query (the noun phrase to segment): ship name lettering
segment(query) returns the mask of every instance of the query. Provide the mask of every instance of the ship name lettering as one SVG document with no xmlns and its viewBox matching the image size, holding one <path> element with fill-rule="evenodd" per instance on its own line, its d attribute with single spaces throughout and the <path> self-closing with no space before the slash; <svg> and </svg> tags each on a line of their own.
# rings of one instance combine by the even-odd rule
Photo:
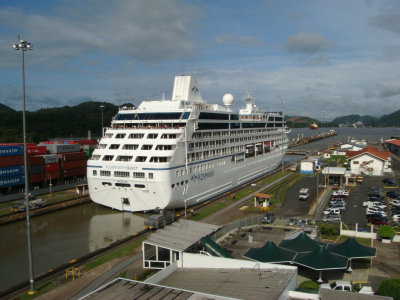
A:
<svg viewBox="0 0 400 300">
<path fill-rule="evenodd" d="M 200 181 L 210 177 L 213 177 L 214 175 L 214 171 L 210 171 L 210 172 L 198 174 L 191 177 L 191 181 Z"/>
</svg>

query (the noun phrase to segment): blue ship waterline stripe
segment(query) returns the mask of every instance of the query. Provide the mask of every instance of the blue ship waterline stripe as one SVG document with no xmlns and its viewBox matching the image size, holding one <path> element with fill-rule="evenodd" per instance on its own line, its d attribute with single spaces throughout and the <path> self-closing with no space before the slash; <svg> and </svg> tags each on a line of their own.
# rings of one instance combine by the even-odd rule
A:
<svg viewBox="0 0 400 300">
<path fill-rule="evenodd" d="M 88 169 L 89 167 L 92 168 L 103 168 L 103 166 L 87 165 Z"/>
</svg>

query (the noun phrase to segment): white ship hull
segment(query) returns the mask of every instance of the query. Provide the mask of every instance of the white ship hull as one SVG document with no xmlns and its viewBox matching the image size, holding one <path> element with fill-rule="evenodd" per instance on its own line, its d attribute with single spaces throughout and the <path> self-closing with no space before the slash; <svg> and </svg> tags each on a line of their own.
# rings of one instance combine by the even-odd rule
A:
<svg viewBox="0 0 400 300">
<path fill-rule="evenodd" d="M 133 212 L 159 209 L 174 209 L 194 205 L 224 193 L 266 174 L 280 167 L 288 142 L 282 113 L 266 113 L 254 112 L 254 104 L 239 113 L 234 113 L 230 110 L 217 105 L 204 104 L 198 95 L 189 95 L 194 89 L 192 79 L 184 77 L 181 82 L 175 83 L 172 100 L 150 101 L 142 103 L 138 109 L 122 109 L 113 121 L 112 126 L 108 128 L 88 164 L 87 174 L 90 198 L 95 202 L 114 209 Z M 179 90 L 179 84 L 184 86 L 183 90 Z M 186 90 L 190 91 L 185 95 Z"/>
</svg>

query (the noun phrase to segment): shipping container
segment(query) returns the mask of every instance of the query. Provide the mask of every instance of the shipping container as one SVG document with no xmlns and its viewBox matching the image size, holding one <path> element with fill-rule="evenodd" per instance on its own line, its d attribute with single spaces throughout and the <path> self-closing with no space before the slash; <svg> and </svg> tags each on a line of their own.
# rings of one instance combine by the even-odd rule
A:
<svg viewBox="0 0 400 300">
<path fill-rule="evenodd" d="M 29 156 L 28 159 L 28 166 L 39 165 L 44 165 L 44 160 L 43 156 Z"/>
<path fill-rule="evenodd" d="M 69 152 L 67 153 L 59 154 L 60 159 L 64 162 L 74 161 L 85 160 L 86 160 L 86 156 L 84 152 Z"/>
<path fill-rule="evenodd" d="M 78 144 L 47 144 L 45 145 L 47 149 L 50 153 L 52 153 L 57 154 L 69 152 L 76 152 L 80 151 L 80 145 Z"/>
<path fill-rule="evenodd" d="M 85 168 L 86 168 L 87 164 L 87 161 L 85 160 L 78 160 L 80 161 L 75 161 L 63 162 L 61 163 L 61 167 L 63 170 L 66 169 Z"/>
<path fill-rule="evenodd" d="M 0 168 L 0 177 L 8 177 L 15 176 L 24 175 L 24 166 L 22 165 L 18 165 L 16 166 L 12 166 L 8 167 Z"/>
<path fill-rule="evenodd" d="M 21 156 L 16 156 L 0 157 L 0 167 L 6 167 L 20 165 L 24 165 L 24 157 L 23 155 Z"/>
<path fill-rule="evenodd" d="M 43 173 L 45 172 L 45 168 L 44 165 L 31 165 L 33 166 L 29 166 L 28 170 L 30 175 L 33 174 L 38 174 Z"/>
<path fill-rule="evenodd" d="M 36 183 L 43 182 L 45 179 L 45 175 L 44 173 L 41 173 L 37 174 L 30 174 L 29 177 L 29 182 L 32 183 Z"/>
<path fill-rule="evenodd" d="M 0 178 L 0 188 L 3 188 L 13 186 L 24 185 L 24 176 L 14 176 L 10 177 Z"/>
<path fill-rule="evenodd" d="M 58 163 L 59 159 L 58 155 L 54 154 L 46 154 L 48 155 L 43 155 L 45 165 L 46 164 Z"/>
<path fill-rule="evenodd" d="M 41 155 L 46 154 L 47 149 L 46 146 L 27 146 L 27 155 L 30 156 L 37 155 Z"/>
<path fill-rule="evenodd" d="M 18 156 L 22 155 L 22 157 L 24 153 L 23 149 L 24 149 L 23 145 L 0 145 L 0 157 Z"/>
<path fill-rule="evenodd" d="M 45 173 L 49 172 L 58 171 L 59 169 L 59 164 L 57 163 L 53 163 L 49 164 L 45 164 Z"/>
<path fill-rule="evenodd" d="M 76 168 L 74 169 L 67 169 L 62 172 L 64 178 L 66 178 L 78 176 L 85 176 L 86 174 L 86 168 Z"/>
<path fill-rule="evenodd" d="M 49 171 L 51 172 L 46 172 L 45 175 L 45 180 L 49 182 L 50 181 L 54 182 L 55 181 L 59 179 L 60 175 L 59 176 L 59 171 Z"/>
</svg>

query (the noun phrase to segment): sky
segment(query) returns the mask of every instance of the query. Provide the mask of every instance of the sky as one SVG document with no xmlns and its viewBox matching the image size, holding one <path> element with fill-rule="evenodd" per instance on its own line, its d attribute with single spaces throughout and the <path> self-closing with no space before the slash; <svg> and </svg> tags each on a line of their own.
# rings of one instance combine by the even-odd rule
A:
<svg viewBox="0 0 400 300">
<path fill-rule="evenodd" d="M 19 36 L 34 45 L 34 50 L 25 52 L 26 106 L 28 111 L 51 107 L 73 106 L 86 101 L 102 101 L 120 105 L 127 103 L 139 104 L 144 100 L 156 100 L 171 97 L 174 75 L 192 75 L 196 77 L 201 95 L 209 103 L 222 103 L 223 94 L 230 93 L 235 97 L 234 110 L 243 107 L 242 99 L 249 90 L 259 108 L 269 111 L 284 110 L 284 114 L 308 116 L 327 122 L 338 116 L 355 114 L 379 117 L 400 110 L 400 1 L 382 0 L 264 0 L 67 0 L 18 0 L 0 0 L 0 103 L 17 110 L 22 110 L 22 51 L 13 51 L 12 46 Z"/>
</svg>

